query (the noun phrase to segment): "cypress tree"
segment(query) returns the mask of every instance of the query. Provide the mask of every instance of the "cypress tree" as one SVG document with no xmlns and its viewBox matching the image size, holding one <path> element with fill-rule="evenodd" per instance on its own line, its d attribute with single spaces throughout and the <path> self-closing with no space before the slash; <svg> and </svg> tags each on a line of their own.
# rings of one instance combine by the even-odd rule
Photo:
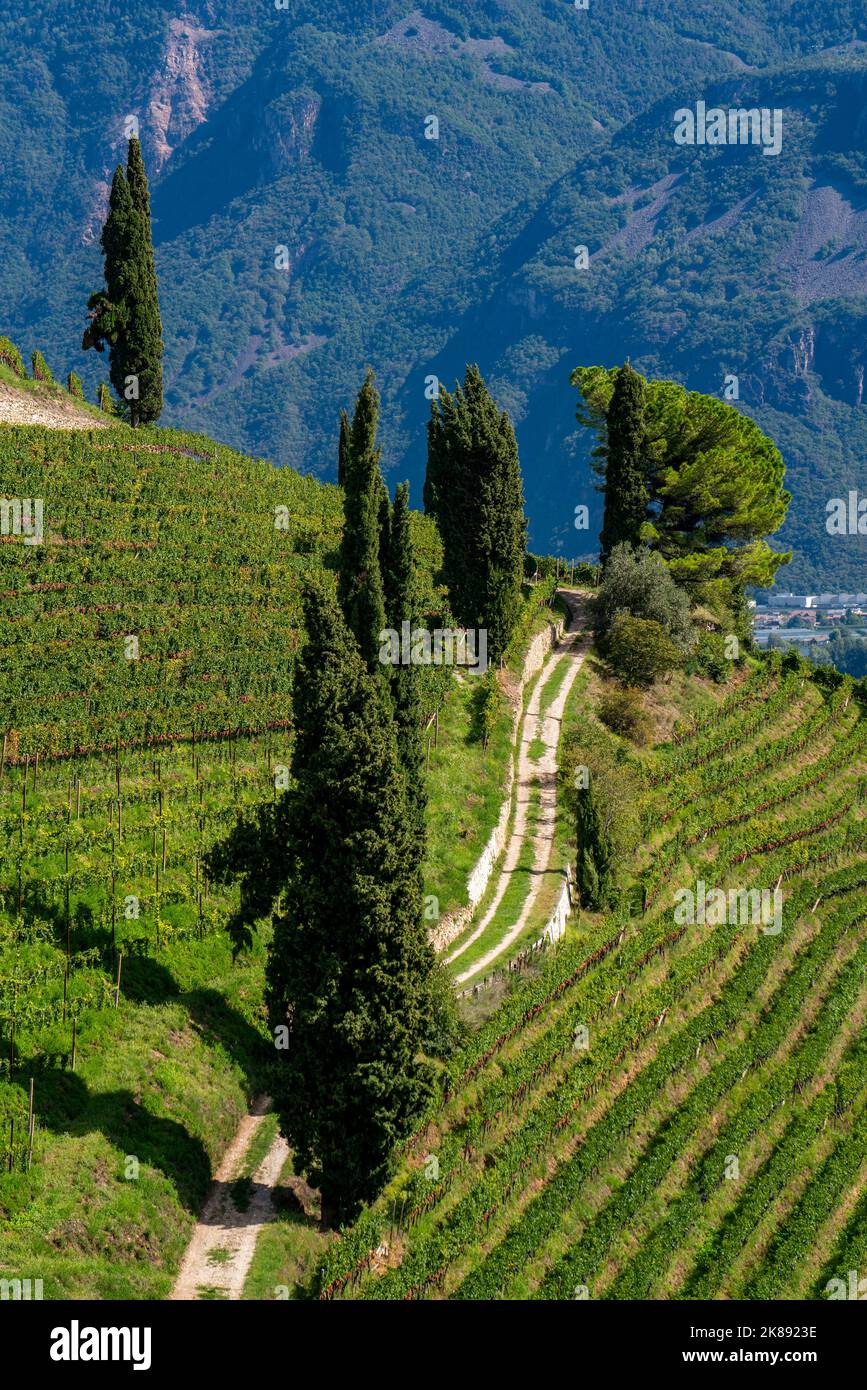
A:
<svg viewBox="0 0 867 1390">
<path fill-rule="evenodd" d="M 457 398 L 442 387 L 439 398 L 431 401 L 431 415 L 427 426 L 428 454 L 423 496 L 425 511 L 436 520 L 443 544 L 443 580 L 448 588 L 452 612 L 459 618 L 467 606 L 465 598 L 469 543 L 467 519 L 474 514 L 465 510 L 473 505 L 465 470 L 468 449 L 457 447 L 463 421 L 458 409 L 459 391 Z"/>
<path fill-rule="evenodd" d="M 376 680 L 369 674 L 334 600 L 320 583 L 304 593 L 304 614 L 309 640 L 299 660 L 294 687 L 293 789 L 284 796 L 285 874 L 267 970 L 267 1002 L 271 1028 L 288 1027 L 288 1046 L 275 1054 L 273 1092 L 282 1127 L 301 1166 L 321 1188 L 324 1220 L 338 1224 L 354 1217 L 360 1203 L 373 1199 L 390 1173 L 393 1148 L 411 1131 L 431 1091 L 431 1070 L 422 1055 L 435 1027 L 438 1007 L 434 958 L 423 928 L 421 893 L 393 727 Z"/>
<path fill-rule="evenodd" d="M 345 487 L 347 463 L 350 443 L 350 427 L 347 412 L 341 408 L 340 415 L 338 452 L 338 486 Z"/>
<path fill-rule="evenodd" d="M 132 269 L 127 353 L 138 381 L 138 400 L 130 401 L 130 413 L 133 424 L 153 422 L 159 418 L 163 404 L 163 377 L 162 368 L 163 346 L 156 273 L 152 239 L 148 183 L 138 139 L 134 137 L 129 140 L 127 176 L 134 214 L 130 224 L 131 237 L 129 251 Z"/>
<path fill-rule="evenodd" d="M 357 639 L 363 657 L 370 671 L 379 670 L 380 633 L 386 625 L 379 555 L 380 509 L 383 485 L 379 466 L 380 450 L 375 446 L 380 401 L 369 369 L 358 397 L 351 427 L 346 468 L 344 511 L 344 528 L 339 557 L 339 597 L 347 623 Z"/>
<path fill-rule="evenodd" d="M 505 649 L 519 609 L 526 539 L 523 491 L 517 445 L 509 415 L 497 407 L 486 386 L 477 366 L 468 366 L 463 384 L 452 395 L 443 391 L 433 404 L 428 430 L 428 469 L 425 487 L 425 507 L 438 521 L 444 549 L 444 577 L 455 617 L 466 627 L 488 629 L 488 659 L 497 660 Z"/>
<path fill-rule="evenodd" d="M 641 526 L 646 520 L 649 500 L 647 442 L 645 418 L 645 381 L 627 362 L 618 371 L 607 416 L 607 441 L 601 452 L 604 462 L 605 492 L 603 527 L 600 537 L 600 559 L 605 563 L 616 545 L 624 542 L 636 547 L 641 541 Z"/>
<path fill-rule="evenodd" d="M 130 421 L 134 426 L 159 419 L 163 402 L 162 360 L 163 347 L 151 229 L 148 185 L 138 139 L 132 138 L 129 143 L 127 174 L 120 165 L 116 168 L 109 203 L 109 213 L 102 235 L 104 259 L 105 290 L 92 295 L 87 305 L 92 319 L 84 335 L 82 348 L 110 349 L 109 376 L 120 401 L 127 403 Z"/>
<path fill-rule="evenodd" d="M 610 896 L 613 850 L 606 832 L 601 824 L 592 785 L 578 789 L 576 805 L 577 839 L 576 884 L 581 905 L 591 910 L 598 910 L 604 907 Z"/>
<path fill-rule="evenodd" d="M 105 290 L 94 293 L 88 300 L 90 323 L 84 332 L 82 349 L 94 348 L 101 353 L 109 345 L 109 378 L 119 399 L 123 401 L 127 369 L 125 327 L 128 286 L 128 258 L 129 224 L 133 211 L 131 196 L 123 168 L 119 164 L 114 173 L 110 195 L 108 215 L 101 234 L 101 241 L 104 257 Z"/>
<path fill-rule="evenodd" d="M 384 481 L 380 477 L 378 517 L 378 546 L 380 573 L 382 584 L 384 611 L 386 625 L 394 626 L 390 616 L 394 600 L 390 592 L 391 576 L 392 506 L 387 487 Z"/>
<path fill-rule="evenodd" d="M 398 753 L 404 775 L 410 819 L 416 847 L 414 864 L 420 876 L 425 857 L 427 796 L 424 775 L 424 757 L 421 725 L 422 720 L 421 672 L 418 665 L 398 664 L 393 673 L 392 690 Z M 409 505 L 409 482 L 397 486 L 392 512 L 390 558 L 386 588 L 388 598 L 387 623 L 401 635 L 403 622 L 409 622 L 411 631 L 418 617 L 417 582 L 411 532 Z"/>
</svg>

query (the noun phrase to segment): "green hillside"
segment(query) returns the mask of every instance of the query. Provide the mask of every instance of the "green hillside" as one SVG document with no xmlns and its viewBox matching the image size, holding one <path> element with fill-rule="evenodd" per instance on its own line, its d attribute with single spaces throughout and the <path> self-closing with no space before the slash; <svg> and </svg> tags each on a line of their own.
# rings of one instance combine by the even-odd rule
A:
<svg viewBox="0 0 867 1390">
<path fill-rule="evenodd" d="M 441 1067 L 436 1100 L 381 1197 L 339 1236 L 320 1229 L 315 1196 L 285 1163 L 272 1222 L 263 1230 L 240 1297 L 489 1298 L 823 1298 L 826 1280 L 855 1266 L 863 1248 L 864 1063 L 867 716 L 864 685 L 775 656 L 741 663 L 725 685 L 680 671 L 645 696 L 651 743 L 639 748 L 603 728 L 597 716 L 612 680 L 601 658 L 553 651 L 516 705 L 515 686 L 528 645 L 555 617 L 552 579 L 525 590 L 523 613 L 496 686 L 496 712 L 484 746 L 480 694 L 464 679 L 426 686 L 429 827 L 425 890 L 444 912 L 464 902 L 467 877 L 499 816 L 517 711 L 530 761 L 543 757 L 545 715 L 556 708 L 557 812 L 549 881 L 510 941 L 533 866 L 525 838 L 512 883 L 478 942 L 457 936 L 452 977 L 470 976 L 461 1047 Z M 0 563 L 12 637 L 1 668 L 5 734 L 0 789 L 0 1270 L 44 1279 L 46 1297 L 167 1298 L 211 1177 L 249 1105 L 268 1085 L 270 1046 L 262 987 L 270 927 L 234 962 L 225 926 L 238 894 L 207 881 L 207 851 L 244 810 L 273 796 L 292 755 L 291 669 L 300 644 L 298 592 L 305 571 L 332 566 L 342 524 L 339 490 L 244 457 L 199 435 L 123 428 L 59 430 L 0 425 L 4 496 L 43 500 L 43 536 L 4 535 Z M 532 953 L 574 850 L 575 771 L 603 750 L 627 801 L 615 905 L 603 912 L 575 911 L 556 950 Z M 444 612 L 439 541 L 431 521 L 412 515 L 428 614 Z M 689 923 L 675 909 L 700 882 L 735 893 L 736 916 Z M 231 1191 L 239 1203 L 275 1131 L 267 1118 Z M 781 893 L 766 930 L 740 906 L 752 889 Z M 525 810 L 530 835 L 539 821 L 542 777 Z M 197 1297 L 220 1297 L 217 1271 L 203 1278 Z"/>
</svg>

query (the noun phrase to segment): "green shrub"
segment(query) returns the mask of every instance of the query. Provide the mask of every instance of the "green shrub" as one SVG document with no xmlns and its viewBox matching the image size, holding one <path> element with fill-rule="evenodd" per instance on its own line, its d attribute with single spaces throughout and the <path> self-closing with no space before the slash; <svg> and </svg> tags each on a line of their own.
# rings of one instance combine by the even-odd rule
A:
<svg viewBox="0 0 867 1390">
<path fill-rule="evenodd" d="M 599 718 L 609 729 L 639 746 L 646 746 L 651 740 L 651 723 L 643 705 L 640 691 L 631 687 L 617 687 L 606 693 L 599 702 L 598 710 Z"/>
<path fill-rule="evenodd" d="M 42 354 L 37 350 L 32 355 L 31 359 L 33 379 L 50 384 L 54 384 L 54 378 Z"/>
<path fill-rule="evenodd" d="M 691 619 L 689 598 L 684 590 L 677 585 L 664 561 L 657 555 L 646 550 L 634 551 L 626 543 L 615 546 L 605 568 L 603 582 L 593 604 L 593 623 L 600 649 L 605 653 L 605 645 L 619 613 L 624 612 L 634 617 L 658 623 L 678 649 L 686 653 L 694 645 L 695 633 Z"/>
<path fill-rule="evenodd" d="M 106 413 L 113 415 L 116 413 L 113 399 L 111 395 L 109 384 L 105 382 L 101 382 L 98 387 L 97 392 L 97 404 L 100 409 Z"/>
<path fill-rule="evenodd" d="M 69 394 L 78 399 L 84 400 L 84 392 L 81 380 L 75 372 L 69 372 L 67 379 L 67 387 Z"/>
<path fill-rule="evenodd" d="M 680 660 L 679 653 L 661 625 L 655 621 L 632 616 L 621 612 L 614 621 L 607 644 L 607 652 L 609 663 L 616 674 L 628 685 L 646 688 L 652 685 L 655 679 L 678 665 Z"/>
<path fill-rule="evenodd" d="M 0 336 L 0 361 L 10 368 L 19 378 L 25 378 L 26 374 L 23 360 L 20 353 L 11 340 L 6 337 Z"/>
<path fill-rule="evenodd" d="M 686 670 L 688 675 L 702 675 L 720 684 L 725 683 L 730 678 L 731 664 L 725 653 L 725 640 L 718 632 L 701 631 L 698 641 L 686 664 Z"/>
</svg>

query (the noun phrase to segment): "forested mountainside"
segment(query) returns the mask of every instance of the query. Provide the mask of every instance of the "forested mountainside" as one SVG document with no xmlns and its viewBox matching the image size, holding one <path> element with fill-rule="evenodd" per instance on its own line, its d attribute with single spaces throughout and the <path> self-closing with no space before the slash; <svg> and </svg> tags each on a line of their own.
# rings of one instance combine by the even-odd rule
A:
<svg viewBox="0 0 867 1390">
<path fill-rule="evenodd" d="M 568 372 L 578 361 L 612 363 L 628 353 L 640 367 L 718 393 L 725 371 L 740 375 L 742 405 L 780 440 L 797 497 L 780 541 L 796 552 L 786 576 L 793 586 L 856 587 L 864 540 L 826 536 L 823 504 L 858 482 L 863 264 L 863 6 L 750 2 L 731 13 L 711 3 L 591 0 L 586 12 L 558 0 L 464 4 L 293 4 L 289 10 L 251 0 L 149 5 L 136 14 L 99 0 L 86 13 L 52 0 L 34 12 L 0 15 L 3 78 L 0 128 L 2 289 L 7 331 L 27 351 L 50 342 L 93 391 L 105 368 L 95 353 L 77 352 L 88 294 L 100 283 L 99 237 L 111 173 L 125 146 L 125 121 L 135 115 L 153 185 L 154 233 L 167 347 L 167 424 L 213 433 L 239 448 L 334 478 L 337 404 L 350 402 L 366 362 L 377 369 L 389 422 L 383 463 L 420 480 L 428 375 L 450 380 L 464 366 L 466 344 L 518 420 L 533 546 L 570 555 L 591 552 L 596 537 L 572 529 L 574 505 L 595 500 L 586 460 L 590 440 L 576 439 Z M 678 148 L 671 139 L 673 109 L 699 99 L 785 108 L 786 136 L 778 159 L 751 148 Z M 575 244 L 588 245 L 592 269 L 580 279 L 571 262 Z"/>
</svg>

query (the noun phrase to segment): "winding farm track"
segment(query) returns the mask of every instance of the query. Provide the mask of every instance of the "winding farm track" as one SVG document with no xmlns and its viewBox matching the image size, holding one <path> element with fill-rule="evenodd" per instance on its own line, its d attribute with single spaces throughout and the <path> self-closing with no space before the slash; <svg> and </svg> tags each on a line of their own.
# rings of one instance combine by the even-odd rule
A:
<svg viewBox="0 0 867 1390">
<path fill-rule="evenodd" d="M 584 607 L 581 597 L 568 591 L 559 591 L 570 612 L 570 626 L 544 664 L 531 693 L 521 726 L 519 738 L 514 815 L 495 892 L 476 927 L 446 959 L 453 962 L 481 937 L 493 919 L 511 883 L 528 839 L 528 812 L 535 782 L 540 786 L 540 811 L 532 836 L 533 860 L 528 893 L 515 920 L 495 945 L 456 978 L 458 985 L 483 971 L 516 941 L 524 929 L 540 891 L 552 852 L 556 822 L 557 751 L 564 707 L 573 683 L 584 661 L 586 642 L 582 630 Z M 544 718 L 541 706 L 542 693 L 549 678 L 563 661 L 570 667 Z M 544 745 L 544 751 L 537 761 L 530 757 L 530 748 L 537 737 Z"/>
<path fill-rule="evenodd" d="M 232 1183 L 238 1177 L 244 1157 L 264 1119 L 270 1101 L 262 1096 L 242 1121 L 219 1166 L 184 1256 L 171 1297 L 174 1301 L 191 1301 L 214 1297 L 230 1300 L 240 1300 L 260 1230 L 273 1219 L 272 1193 L 289 1154 L 285 1140 L 278 1135 L 253 1175 L 250 1201 L 244 1210 L 239 1209 L 232 1195 Z"/>
</svg>

